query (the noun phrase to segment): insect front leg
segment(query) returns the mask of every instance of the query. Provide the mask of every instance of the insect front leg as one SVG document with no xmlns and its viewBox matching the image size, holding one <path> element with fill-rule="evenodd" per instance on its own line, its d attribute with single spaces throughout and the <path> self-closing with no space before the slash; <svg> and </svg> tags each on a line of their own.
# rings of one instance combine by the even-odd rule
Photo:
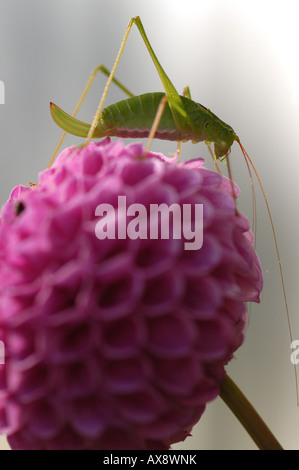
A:
<svg viewBox="0 0 299 470">
<path fill-rule="evenodd" d="M 211 147 L 211 142 L 206 141 L 203 143 L 205 143 L 211 156 L 212 160 L 216 170 L 219 174 L 222 174 L 219 166 L 217 162 L 217 160 L 216 156 Z M 191 100 L 191 92 L 189 86 L 186 86 L 183 90 L 183 96 L 184 96 Z"/>
<path fill-rule="evenodd" d="M 222 174 L 219 166 L 217 162 L 217 158 L 215 154 L 212 149 L 211 144 L 211 142 L 206 141 L 203 143 L 205 143 L 211 156 L 212 160 L 216 170 L 219 174 Z"/>
</svg>

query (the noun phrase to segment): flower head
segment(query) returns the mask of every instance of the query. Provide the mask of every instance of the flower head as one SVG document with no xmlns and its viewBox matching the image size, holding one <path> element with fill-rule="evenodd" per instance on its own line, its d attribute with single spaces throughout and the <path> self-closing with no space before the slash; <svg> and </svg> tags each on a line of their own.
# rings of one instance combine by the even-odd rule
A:
<svg viewBox="0 0 299 470">
<path fill-rule="evenodd" d="M 52 168 L 41 172 L 38 185 L 32 188 L 17 186 L 3 208 L 0 221 L 0 339 L 5 343 L 5 364 L 0 366 L 0 429 L 6 433 L 12 449 L 168 449 L 172 443 L 185 439 L 201 416 L 207 403 L 219 394 L 219 385 L 225 374 L 225 366 L 244 339 L 247 300 L 258 302 L 262 286 L 262 272 L 258 258 L 252 246 L 253 238 L 247 218 L 236 211 L 229 180 L 204 168 L 201 160 L 182 163 L 151 152 L 143 159 L 144 150 L 141 144 L 124 145 L 119 141 L 112 143 L 107 139 L 100 143 L 90 143 L 85 149 L 72 147 L 63 151 Z M 147 208 L 152 204 L 203 205 L 203 245 L 197 250 L 185 250 L 183 231 L 181 238 L 158 239 L 122 236 L 99 239 L 95 234 L 97 221 L 96 208 L 103 203 L 113 208 L 117 228 L 125 221 L 117 203 L 119 196 L 125 196 L 127 204 L 140 204 Z M 132 215 L 125 222 L 125 229 L 133 219 Z"/>
</svg>

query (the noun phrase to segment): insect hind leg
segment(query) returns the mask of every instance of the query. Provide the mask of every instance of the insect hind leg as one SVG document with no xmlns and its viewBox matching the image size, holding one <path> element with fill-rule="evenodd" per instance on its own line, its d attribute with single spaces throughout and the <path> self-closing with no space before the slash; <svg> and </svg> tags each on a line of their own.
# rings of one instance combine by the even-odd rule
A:
<svg viewBox="0 0 299 470">
<path fill-rule="evenodd" d="M 129 97 L 134 97 L 135 95 L 126 87 L 117 79 L 113 76 L 112 79 L 113 83 L 117 86 Z M 102 64 L 95 69 L 95 71 L 99 71 L 101 72 L 109 78 L 110 74 L 111 76 L 111 71 L 109 71 L 106 66 Z"/>
<path fill-rule="evenodd" d="M 95 67 L 88 79 L 81 95 L 77 103 L 71 116 L 74 117 L 76 116 L 88 92 L 91 87 L 94 80 L 98 72 L 100 72 L 109 77 L 111 73 L 104 64 L 102 64 Z M 56 157 L 59 150 L 65 138 L 67 133 L 63 132 L 58 142 L 50 161 L 48 165 L 48 169 L 52 166 L 53 162 Z M 127 88 L 116 78 L 112 76 L 112 81 L 127 95 L 131 98 L 135 95 Z"/>
</svg>

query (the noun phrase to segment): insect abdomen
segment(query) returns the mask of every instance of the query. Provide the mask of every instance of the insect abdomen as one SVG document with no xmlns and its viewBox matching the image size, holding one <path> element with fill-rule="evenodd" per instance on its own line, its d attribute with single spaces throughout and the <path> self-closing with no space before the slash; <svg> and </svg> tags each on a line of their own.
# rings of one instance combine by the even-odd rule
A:
<svg viewBox="0 0 299 470">
<path fill-rule="evenodd" d="M 148 93 L 124 100 L 106 107 L 102 112 L 100 121 L 96 129 L 95 136 L 99 132 L 104 132 L 102 134 L 120 137 L 147 137 L 150 131 L 160 103 L 165 93 L 155 92 L 157 93 Z M 160 123 L 155 136 L 160 139 L 176 141 L 181 140 L 185 140 L 186 136 L 180 130 L 176 129 L 175 123 L 168 103 L 166 103 Z"/>
</svg>

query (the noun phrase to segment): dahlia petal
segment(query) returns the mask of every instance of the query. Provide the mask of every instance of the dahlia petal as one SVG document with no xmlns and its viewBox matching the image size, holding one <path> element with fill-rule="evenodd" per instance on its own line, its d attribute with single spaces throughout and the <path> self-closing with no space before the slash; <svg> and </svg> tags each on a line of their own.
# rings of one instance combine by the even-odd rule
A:
<svg viewBox="0 0 299 470">
<path fill-rule="evenodd" d="M 93 357 L 88 363 L 80 358 L 77 362 L 73 361 L 61 365 L 57 375 L 57 383 L 59 383 L 61 388 L 61 394 L 66 400 L 75 398 L 79 398 L 91 395 L 97 389 L 102 378 L 102 373 L 100 364 Z"/>
<path fill-rule="evenodd" d="M 203 195 L 207 197 L 212 203 L 214 208 L 221 210 L 222 214 L 225 215 L 225 212 L 233 212 L 235 209 L 235 203 L 233 198 L 228 194 L 212 188 L 210 188 L 206 187 L 202 189 Z"/>
<path fill-rule="evenodd" d="M 222 177 L 222 179 L 220 185 L 217 187 L 220 189 L 231 196 L 233 196 L 233 192 L 236 197 L 238 197 L 240 193 L 240 190 L 238 186 L 235 182 L 232 183 L 230 179 L 226 177 Z M 234 187 L 234 191 L 232 190 L 232 186 Z"/>
<path fill-rule="evenodd" d="M 5 407 L 3 406 L 4 402 L 1 406 L 1 409 L 3 413 L 2 417 L 4 426 L 3 428 L 5 432 L 8 436 L 18 431 L 18 430 L 22 425 L 22 423 L 26 421 L 25 417 L 29 415 L 26 412 L 24 418 L 24 413 L 21 405 L 17 402 L 9 397 L 7 397 Z"/>
<path fill-rule="evenodd" d="M 222 176 L 218 173 L 208 170 L 204 168 L 201 168 L 201 172 L 200 172 L 202 179 L 202 186 L 215 187 L 219 187 L 222 181 Z"/>
<path fill-rule="evenodd" d="M 135 354 L 137 354 L 144 343 L 146 335 L 144 327 L 138 322 L 137 318 L 126 317 L 116 322 L 110 322 L 103 326 L 103 340 L 101 347 L 106 357 L 117 359 L 122 359 L 126 357 L 130 357 Z"/>
<path fill-rule="evenodd" d="M 172 185 L 165 183 L 161 183 L 157 184 L 157 177 L 155 174 L 155 179 L 145 181 L 143 185 L 137 188 L 136 193 L 136 197 L 138 201 L 140 201 L 147 210 L 148 212 L 150 209 L 150 205 L 157 204 L 155 205 L 165 204 L 168 206 L 178 202 L 178 195 L 176 189 Z"/>
<path fill-rule="evenodd" d="M 154 172 L 157 165 L 154 161 L 149 160 L 145 160 L 140 162 L 132 161 L 127 161 L 120 167 L 119 172 L 119 176 L 121 177 L 121 181 L 125 184 L 133 187 L 139 183 L 143 183 L 141 184 L 144 185 L 144 181 L 149 177 L 153 178 L 152 177 Z"/>
<path fill-rule="evenodd" d="M 185 357 L 173 359 L 158 359 L 155 364 L 155 371 L 157 375 L 157 379 L 160 387 L 164 390 L 171 394 L 180 395 L 184 395 L 189 394 L 196 385 L 202 374 L 201 366 L 194 354 L 194 357 Z"/>
<path fill-rule="evenodd" d="M 16 210 L 17 204 L 27 192 L 30 192 L 30 188 L 22 185 L 17 185 L 11 192 L 9 199 L 5 205 L 3 207 L 1 212 L 0 221 L 3 222 L 5 221 L 6 223 L 13 222 L 16 218 Z"/>
<path fill-rule="evenodd" d="M 177 419 L 173 415 L 173 411 L 170 411 L 156 420 L 152 423 L 143 424 L 138 426 L 138 431 L 141 435 L 146 437 L 152 440 L 161 441 L 168 439 L 169 437 L 177 434 L 179 430 L 179 424 Z"/>
<path fill-rule="evenodd" d="M 140 241 L 139 249 L 136 255 L 135 265 L 141 270 L 144 277 L 148 278 L 148 279 L 159 275 L 173 268 L 176 263 L 176 256 L 180 255 L 182 244 L 180 239 L 162 239 L 152 240 L 149 239 Z"/>
<path fill-rule="evenodd" d="M 88 349 L 92 343 L 91 339 L 94 334 L 94 332 L 89 324 L 85 322 L 78 322 L 77 324 L 69 325 L 61 325 L 53 331 L 53 329 L 50 329 L 48 350 L 53 347 L 51 358 L 51 362 L 58 364 L 79 360 L 82 356 L 88 352 Z"/>
<path fill-rule="evenodd" d="M 102 319 L 111 320 L 122 317 L 129 314 L 136 304 L 136 303 L 140 296 L 142 284 L 137 273 L 128 275 L 120 273 L 117 278 L 109 282 L 99 286 L 98 303 L 98 312 Z"/>
<path fill-rule="evenodd" d="M 165 273 L 148 280 L 144 292 L 142 300 L 142 306 L 143 310 L 147 315 L 156 316 L 173 309 L 182 296 L 184 289 L 184 282 L 179 272 L 172 271 L 171 273 Z"/>
<path fill-rule="evenodd" d="M 49 439 L 42 441 L 40 449 L 45 450 L 85 450 L 85 444 L 87 437 L 82 438 L 76 431 L 69 426 L 65 426 L 56 436 L 51 439 Z"/>
<path fill-rule="evenodd" d="M 30 432 L 38 438 L 48 440 L 55 436 L 59 431 L 62 426 L 63 420 L 63 415 L 62 410 L 58 410 L 56 406 L 51 405 L 48 401 L 41 401 L 36 404 L 32 413 L 32 417 L 30 425 Z"/>
<path fill-rule="evenodd" d="M 109 419 L 109 410 L 102 401 L 98 397 L 94 396 L 90 396 L 87 401 L 86 398 L 74 400 L 70 408 L 69 413 L 71 413 L 71 417 L 70 419 L 73 427 L 78 433 L 83 435 L 87 437 L 92 437 L 99 436 L 102 431 L 104 430 Z"/>
<path fill-rule="evenodd" d="M 217 284 L 211 277 L 197 276 L 188 278 L 186 284 L 184 304 L 186 309 L 191 310 L 195 318 L 205 319 L 215 315 L 215 313 L 221 302 L 222 297 L 222 293 Z"/>
<path fill-rule="evenodd" d="M 216 398 L 219 394 L 219 384 L 214 380 L 207 377 L 202 379 L 188 396 L 182 397 L 180 399 L 181 403 L 189 407 L 193 407 L 206 404 L 207 402 L 211 401 Z"/>
<path fill-rule="evenodd" d="M 51 239 L 53 244 L 54 244 L 57 250 L 60 246 L 65 247 L 66 243 L 66 240 L 72 239 L 72 238 L 77 236 L 77 232 L 81 229 L 82 219 L 82 211 L 79 207 L 75 207 L 70 209 L 68 208 L 60 210 L 52 220 L 48 228 L 48 235 Z M 65 220 L 69 220 L 69 224 L 65 224 Z"/>
<path fill-rule="evenodd" d="M 143 359 L 136 357 L 127 359 L 107 362 L 105 372 L 104 371 L 105 382 L 109 391 L 118 394 L 126 394 L 136 392 L 143 389 L 152 371 L 149 362 Z"/>
<path fill-rule="evenodd" d="M 101 151 L 96 147 L 90 152 L 85 152 L 85 157 L 82 161 L 82 173 L 85 175 L 95 175 L 100 172 L 104 164 L 104 160 Z"/>
<path fill-rule="evenodd" d="M 190 322 L 187 319 L 171 314 L 150 318 L 147 323 L 148 333 L 148 346 L 151 352 L 156 355 L 163 358 L 172 358 L 184 356 L 189 352 L 194 340 L 194 331 Z"/>
<path fill-rule="evenodd" d="M 58 167 L 58 170 L 62 165 L 67 163 L 69 161 L 69 157 L 74 155 L 76 148 L 76 146 L 72 146 L 70 147 L 65 149 L 59 154 L 57 158 L 53 164 L 52 169 L 51 167 L 50 171 L 53 170 L 55 171 Z M 44 175 L 44 174 L 49 175 L 49 170 L 47 169 L 40 174 L 40 177 Z"/>
<path fill-rule="evenodd" d="M 199 339 L 196 349 L 201 360 L 212 361 L 219 361 L 224 360 L 231 349 L 231 345 L 234 339 L 234 330 L 231 324 L 223 318 L 218 318 L 210 321 L 201 322 L 198 327 Z M 218 334 L 214 334 L 216 330 Z"/>
<path fill-rule="evenodd" d="M 45 347 L 42 347 L 41 341 L 37 342 L 35 338 L 35 332 L 33 328 L 29 328 L 25 326 L 20 327 L 15 329 L 10 336 L 9 340 L 6 345 L 7 349 L 7 353 L 11 359 L 15 363 L 15 367 L 19 370 L 24 370 L 29 369 L 36 365 L 40 363 L 44 356 Z"/>
<path fill-rule="evenodd" d="M 192 207 L 197 204 L 198 205 L 202 204 L 203 206 L 203 228 L 205 232 L 208 230 L 212 223 L 214 223 L 215 216 L 215 212 L 216 208 L 213 205 L 209 199 L 202 194 L 202 190 L 200 192 L 182 197 L 181 202 L 183 204 L 190 204 Z"/>
<path fill-rule="evenodd" d="M 31 403 L 44 396 L 47 395 L 49 387 L 52 381 L 52 376 L 47 366 L 42 363 L 36 365 L 29 370 L 22 372 L 15 368 L 12 367 L 7 378 L 7 384 L 11 392 L 16 395 L 20 403 L 26 404 Z"/>
<path fill-rule="evenodd" d="M 150 387 L 146 387 L 148 388 L 144 391 L 140 391 L 126 395 L 119 396 L 117 399 L 117 404 L 119 408 L 121 414 L 126 417 L 127 420 L 135 424 L 144 424 L 152 422 L 157 418 L 166 407 L 166 403 L 162 396 Z"/>
<path fill-rule="evenodd" d="M 186 167 L 178 168 L 174 166 L 169 166 L 168 171 L 164 173 L 163 180 L 164 182 L 170 184 L 173 188 L 174 186 L 181 197 L 185 197 L 195 193 L 201 185 L 202 181 L 201 173 L 193 171 Z"/>
<path fill-rule="evenodd" d="M 140 450 L 144 450 L 145 446 L 144 440 L 139 437 L 137 433 L 132 433 L 132 430 L 123 429 L 120 427 L 116 427 L 110 426 L 103 434 L 99 442 L 98 449 L 101 450 L 133 450 L 131 449 Z M 150 448 L 155 449 L 155 447 L 147 447 L 145 448 Z"/>
<path fill-rule="evenodd" d="M 39 448 L 40 444 L 39 440 L 34 436 L 29 435 L 29 433 L 24 431 L 20 431 L 13 434 L 9 436 L 7 440 L 12 449 L 17 450 L 36 450 Z"/>
<path fill-rule="evenodd" d="M 206 161 L 202 158 L 198 158 L 196 159 L 192 159 L 189 161 L 183 163 L 184 166 L 188 168 L 196 169 L 197 170 L 201 170 L 205 162 Z M 206 171 L 209 171 L 210 173 L 210 170 L 203 169 Z M 213 173 L 212 171 L 211 173 Z"/>
<path fill-rule="evenodd" d="M 208 235 L 204 237 L 203 244 L 200 250 L 185 250 L 182 254 L 180 262 L 180 266 L 183 271 L 186 275 L 200 275 L 207 274 L 217 266 L 220 261 L 222 257 L 222 248 L 215 237 Z"/>
<path fill-rule="evenodd" d="M 133 268 L 134 264 L 134 255 L 129 251 L 124 251 L 111 256 L 106 260 L 104 259 L 101 263 L 97 268 L 96 274 L 96 278 L 98 283 L 107 283 L 116 281 L 121 275 L 125 275 L 130 267 Z"/>
</svg>

